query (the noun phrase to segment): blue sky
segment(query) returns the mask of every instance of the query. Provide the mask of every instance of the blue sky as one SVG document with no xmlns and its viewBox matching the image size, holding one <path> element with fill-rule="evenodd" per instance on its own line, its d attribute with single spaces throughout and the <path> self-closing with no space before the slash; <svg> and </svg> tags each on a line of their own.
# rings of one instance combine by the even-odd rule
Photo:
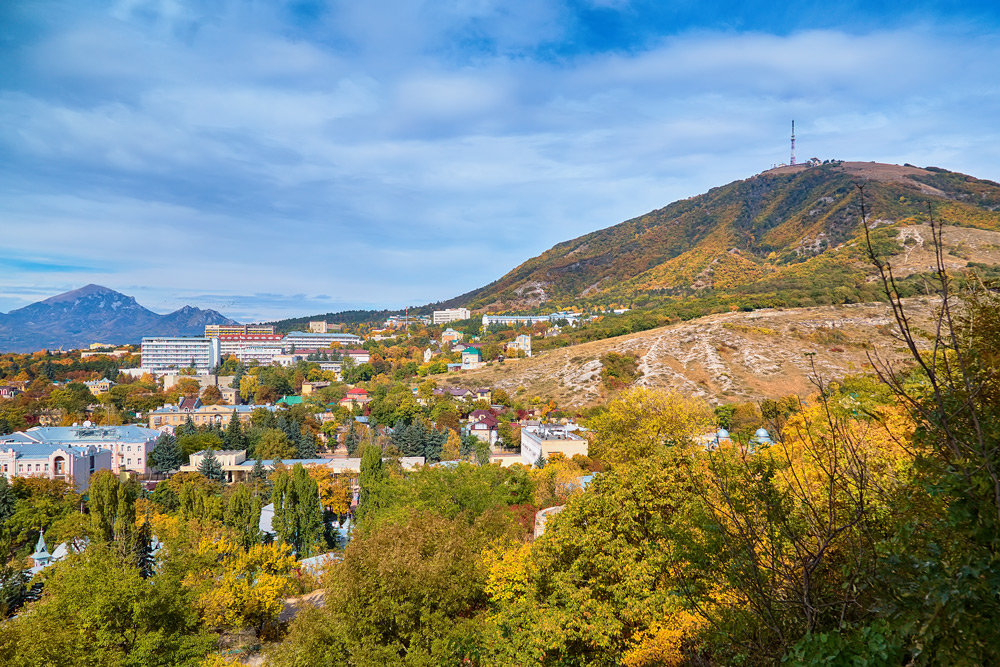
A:
<svg viewBox="0 0 1000 667">
<path fill-rule="evenodd" d="M 552 245 L 760 171 L 788 158 L 789 121 L 796 119 L 798 156 L 935 165 L 1000 181 L 1000 3 L 942 2 L 826 2 L 822 3 L 437 0 L 433 2 L 207 1 L 35 2 L 0 4 L 0 312 L 94 281 L 125 292 L 160 313 L 191 303 L 249 321 L 359 307 L 394 307 L 446 299 L 489 282 Z"/>
</svg>

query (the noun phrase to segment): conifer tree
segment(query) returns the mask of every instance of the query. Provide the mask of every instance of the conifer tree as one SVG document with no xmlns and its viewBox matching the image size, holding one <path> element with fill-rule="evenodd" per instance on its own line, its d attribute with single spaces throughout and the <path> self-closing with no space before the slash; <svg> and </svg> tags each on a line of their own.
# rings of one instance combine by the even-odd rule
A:
<svg viewBox="0 0 1000 667">
<path fill-rule="evenodd" d="M 153 574 L 155 563 L 155 558 L 152 552 L 152 535 L 148 515 L 140 526 L 135 536 L 134 550 L 136 562 L 140 575 L 144 579 L 149 579 Z"/>
<path fill-rule="evenodd" d="M 349 457 L 356 457 L 359 453 L 359 448 L 361 441 L 361 436 L 358 429 L 356 420 L 352 418 L 345 439 L 345 444 L 347 451 Z"/>
<path fill-rule="evenodd" d="M 388 477 L 382 457 L 382 450 L 376 444 L 368 444 L 363 448 L 360 467 L 359 482 L 360 487 L 359 514 L 363 517 L 373 517 L 384 504 L 383 496 Z"/>
<path fill-rule="evenodd" d="M 221 464 L 215 455 L 214 450 L 208 449 L 198 468 L 198 472 L 209 480 L 222 482 L 225 478 Z"/>
<path fill-rule="evenodd" d="M 317 453 L 317 446 L 314 436 L 308 431 L 303 431 L 300 435 L 297 444 L 298 457 L 304 459 L 316 458 Z"/>
<path fill-rule="evenodd" d="M 163 433 L 158 438 L 153 450 L 150 455 L 152 467 L 161 472 L 165 472 L 178 469 L 183 463 L 183 453 L 175 437 L 167 433 Z"/>
<path fill-rule="evenodd" d="M 245 450 L 247 446 L 246 438 L 244 434 L 236 411 L 233 410 L 229 423 L 223 435 L 223 441 L 227 449 L 236 450 Z"/>
</svg>

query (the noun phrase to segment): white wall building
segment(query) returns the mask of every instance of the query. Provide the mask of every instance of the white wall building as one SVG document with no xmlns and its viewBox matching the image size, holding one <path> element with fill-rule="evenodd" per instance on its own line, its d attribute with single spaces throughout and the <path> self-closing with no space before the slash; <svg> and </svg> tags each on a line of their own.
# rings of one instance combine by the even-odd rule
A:
<svg viewBox="0 0 1000 667">
<path fill-rule="evenodd" d="M 561 453 L 568 458 L 578 454 L 586 456 L 589 452 L 588 441 L 563 425 L 553 424 L 542 424 L 534 426 L 527 426 L 521 429 L 521 461 L 528 466 L 535 464 L 541 455 L 546 461 L 553 453 Z"/>
<path fill-rule="evenodd" d="M 432 324 L 443 324 L 454 321 L 469 319 L 471 316 L 470 310 L 466 308 L 457 308 L 453 309 L 437 310 L 433 311 Z"/>
<path fill-rule="evenodd" d="M 289 332 L 282 341 L 282 345 L 288 350 L 293 346 L 298 350 L 307 350 L 328 349 L 335 346 L 348 347 L 359 347 L 363 341 L 361 337 L 353 334 L 330 332 L 324 333 L 302 332 Z"/>
<path fill-rule="evenodd" d="M 148 464 L 148 457 L 154 446 L 160 431 L 133 425 L 111 426 L 93 426 L 86 422 L 84 426 L 60 427 L 36 427 L 0 438 L 0 449 L 4 448 L 6 439 L 15 435 L 22 443 L 67 450 L 86 450 L 89 446 L 110 453 L 105 468 L 117 473 L 124 471 L 141 475 L 149 474 L 151 470 Z"/>
<path fill-rule="evenodd" d="M 57 444 L 39 443 L 21 433 L 15 433 L 0 437 L 0 474 L 9 480 L 19 477 L 43 477 L 48 479 L 72 482 L 77 491 L 82 493 L 88 488 L 91 475 L 100 470 L 107 470 L 111 468 L 112 452 L 93 446 L 77 447 Z"/>
<path fill-rule="evenodd" d="M 141 345 L 141 367 L 154 372 L 160 372 L 195 367 L 199 373 L 207 373 L 220 363 L 220 340 L 216 337 L 143 337 Z"/>
</svg>

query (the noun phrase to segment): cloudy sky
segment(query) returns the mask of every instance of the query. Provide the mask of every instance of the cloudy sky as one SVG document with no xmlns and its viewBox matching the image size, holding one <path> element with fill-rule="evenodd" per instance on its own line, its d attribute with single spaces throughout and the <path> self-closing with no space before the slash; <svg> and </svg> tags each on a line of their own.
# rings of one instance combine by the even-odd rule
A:
<svg viewBox="0 0 1000 667">
<path fill-rule="evenodd" d="M 0 3 L 0 312 L 94 281 L 124 292 L 162 313 L 190 302 L 246 321 L 358 307 L 397 307 L 445 299 L 483 285 L 557 242 L 598 229 L 787 161 L 790 119 L 796 119 L 798 156 L 935 165 L 1000 181 L 1000 3 L 948 2 L 865 2 L 779 3 L 775 2 L 473 0 L 395 1 L 165 0 L 82 1 L 10 0 Z"/>
</svg>

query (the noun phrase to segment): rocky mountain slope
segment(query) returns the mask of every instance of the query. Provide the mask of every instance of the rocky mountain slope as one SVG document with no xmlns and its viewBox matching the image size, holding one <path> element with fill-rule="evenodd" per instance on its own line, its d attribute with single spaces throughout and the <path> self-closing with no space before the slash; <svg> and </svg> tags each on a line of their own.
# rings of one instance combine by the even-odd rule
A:
<svg viewBox="0 0 1000 667">
<path fill-rule="evenodd" d="M 868 355 L 873 352 L 893 360 L 906 357 L 894 334 L 894 322 L 886 304 L 869 303 L 792 309 L 771 309 L 710 315 L 679 324 L 544 352 L 530 359 L 517 359 L 451 375 L 447 381 L 464 386 L 494 386 L 529 397 L 555 398 L 560 405 L 583 407 L 601 402 L 608 395 L 601 382 L 602 356 L 609 352 L 634 353 L 643 374 L 636 384 L 675 390 L 717 402 L 774 398 L 791 394 L 807 395 L 815 390 L 810 378 L 814 371 L 827 380 L 871 370 Z M 930 337 L 936 301 L 914 297 L 905 301 L 916 327 Z"/>
<path fill-rule="evenodd" d="M 113 344 L 136 343 L 145 335 L 198 335 L 203 333 L 205 324 L 234 324 L 234 321 L 213 310 L 205 310 L 187 306 L 166 315 L 160 315 L 138 304 L 134 298 L 102 286 L 91 284 L 0 315 L 0 351 L 26 352 L 41 349 L 71 348 L 85 346 L 93 342 L 104 342 Z"/>
<path fill-rule="evenodd" d="M 870 282 L 870 266 L 860 241 L 861 228 L 856 183 L 864 183 L 870 227 L 879 250 L 891 256 L 905 251 L 907 238 L 899 238 L 899 227 L 927 224 L 930 206 L 936 220 L 988 234 L 977 238 L 981 245 L 996 244 L 1000 230 L 1000 185 L 942 169 L 855 162 L 777 168 L 712 190 L 628 221 L 559 244 L 539 256 L 529 260 L 490 285 L 447 302 L 488 310 L 503 310 L 613 303 L 643 308 L 668 300 L 699 298 L 735 299 L 738 305 L 752 307 L 802 305 L 874 300 L 879 297 Z M 965 257 L 960 243 L 952 248 L 952 263 L 960 267 L 984 258 Z"/>
</svg>

